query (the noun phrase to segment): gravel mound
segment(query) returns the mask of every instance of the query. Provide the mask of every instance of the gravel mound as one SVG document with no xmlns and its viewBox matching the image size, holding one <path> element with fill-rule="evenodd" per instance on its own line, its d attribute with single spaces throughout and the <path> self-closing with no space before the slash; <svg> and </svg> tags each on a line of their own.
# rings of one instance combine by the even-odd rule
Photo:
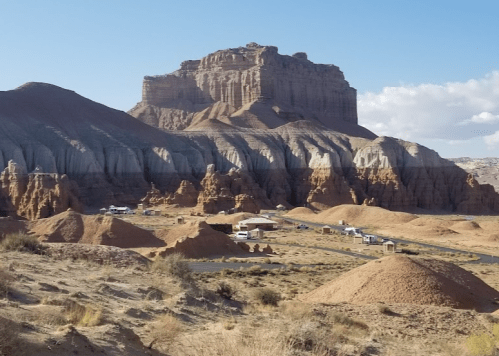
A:
<svg viewBox="0 0 499 356">
<path fill-rule="evenodd" d="M 451 263 L 438 260 L 414 258 L 403 256 L 394 255 L 370 262 L 348 272 L 336 279 L 303 296 L 301 299 L 306 302 L 317 303 L 340 303 L 345 302 L 353 304 L 391 303 L 404 303 L 411 304 L 445 306 L 462 309 L 471 309 L 488 312 L 499 308 L 494 302 L 499 299 L 499 292 L 486 284 L 471 273 Z"/>
<path fill-rule="evenodd" d="M 59 259 L 86 260 L 102 264 L 105 263 L 109 263 L 117 267 L 128 267 L 132 266 L 146 268 L 150 261 L 138 253 L 133 251 L 111 246 L 105 246 L 70 243 L 52 243 L 48 244 L 45 244 L 46 249 L 43 251 L 48 255 Z"/>
<path fill-rule="evenodd" d="M 332 224 L 337 224 L 339 220 L 344 220 L 351 225 L 371 225 L 375 226 L 393 224 L 404 224 L 417 218 L 417 216 L 412 214 L 400 212 L 394 212 L 378 207 L 345 204 L 337 206 L 324 211 L 315 216 L 314 220 Z"/>
<path fill-rule="evenodd" d="M 291 210 L 286 214 L 283 216 L 285 216 L 298 219 L 302 217 L 307 217 L 311 215 L 315 215 L 314 211 L 308 208 L 304 207 L 298 207 Z"/>
</svg>

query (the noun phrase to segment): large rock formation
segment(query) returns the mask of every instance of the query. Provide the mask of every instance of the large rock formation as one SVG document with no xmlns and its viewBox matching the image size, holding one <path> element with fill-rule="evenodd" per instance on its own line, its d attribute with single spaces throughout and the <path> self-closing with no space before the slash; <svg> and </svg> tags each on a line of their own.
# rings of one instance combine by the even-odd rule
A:
<svg viewBox="0 0 499 356">
<path fill-rule="evenodd" d="M 60 175 L 57 173 L 44 173 L 38 168 L 33 173 L 27 174 L 25 168 L 17 164 L 11 160 L 0 176 L 1 189 L 0 194 L 2 204 L 0 206 L 0 214 L 6 216 L 14 216 L 18 215 L 30 219 L 34 219 L 45 218 L 65 211 L 69 208 L 80 212 L 84 209 L 78 198 L 78 188 L 76 184 L 69 179 L 67 175 Z"/>
<path fill-rule="evenodd" d="M 0 169 L 6 168 L 8 160 L 14 160 L 22 171 L 29 172 L 40 166 L 44 172 L 65 175 L 77 183 L 80 200 L 85 204 L 99 207 L 112 203 L 137 203 L 146 193 L 152 181 L 160 192 L 160 196 L 178 202 L 187 199 L 191 205 L 199 203 L 217 212 L 238 205 L 247 207 L 254 203 L 261 209 L 281 204 L 298 206 L 309 205 L 321 208 L 347 203 L 376 205 L 395 210 L 412 210 L 417 208 L 465 213 L 499 212 L 499 198 L 491 186 L 479 184 L 464 171 L 450 162 L 439 157 L 437 153 L 417 144 L 387 137 L 371 138 L 360 135 L 348 135 L 329 129 L 316 121 L 296 121 L 271 129 L 252 129 L 230 126 L 215 119 L 204 121 L 204 126 L 217 129 L 198 131 L 165 131 L 143 123 L 127 114 L 90 101 L 70 91 L 46 84 L 30 83 L 14 90 L 0 93 Z M 3 180 L 0 211 L 17 211 L 29 181 L 20 182 L 18 187 Z M 343 121 L 352 127 L 357 125 Z M 200 191 L 196 198 L 194 190 Z"/>
<path fill-rule="evenodd" d="M 170 74 L 158 76 L 148 76 L 144 78 L 141 102 L 129 113 L 152 126 L 176 130 L 189 128 L 198 130 L 203 121 L 213 119 L 239 127 L 262 128 L 274 128 L 290 122 L 306 119 L 314 121 L 341 132 L 354 133 L 372 137 L 371 133 L 357 126 L 356 90 L 350 86 L 337 66 L 311 63 L 305 53 L 300 52 L 290 56 L 279 54 L 276 46 L 261 46 L 255 43 L 251 43 L 244 47 L 218 51 L 198 60 L 193 60 L 182 62 L 180 69 Z"/>
<path fill-rule="evenodd" d="M 215 165 L 212 164 L 207 167 L 207 171 L 205 176 L 201 182 L 202 189 L 198 197 L 198 208 L 205 213 L 217 213 L 221 211 L 227 211 L 231 209 L 236 209 L 240 212 L 244 212 L 259 213 L 261 208 L 269 208 L 271 204 L 265 193 L 249 174 L 233 168 L 225 175 L 220 173 L 215 170 Z"/>
</svg>

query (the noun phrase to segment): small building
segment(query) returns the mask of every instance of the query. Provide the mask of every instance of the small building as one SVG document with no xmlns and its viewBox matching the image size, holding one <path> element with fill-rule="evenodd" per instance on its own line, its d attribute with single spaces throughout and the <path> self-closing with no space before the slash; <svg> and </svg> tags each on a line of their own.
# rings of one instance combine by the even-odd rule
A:
<svg viewBox="0 0 499 356">
<path fill-rule="evenodd" d="M 251 237 L 256 239 L 260 239 L 264 238 L 264 230 L 259 228 L 257 228 L 255 229 L 250 231 L 251 233 Z"/>
<path fill-rule="evenodd" d="M 286 207 L 284 205 L 280 204 L 276 206 L 276 210 L 281 211 L 285 211 L 286 209 Z"/>
<path fill-rule="evenodd" d="M 364 243 L 364 239 L 362 235 L 358 234 L 357 234 L 353 236 L 353 243 L 356 244 L 362 244 Z"/>
<path fill-rule="evenodd" d="M 396 243 L 390 240 L 389 240 L 383 243 L 383 252 L 394 253 L 396 250 Z"/>
<path fill-rule="evenodd" d="M 346 224 L 345 220 L 339 220 L 339 223 L 337 224 L 342 225 L 346 225 Z"/>
<path fill-rule="evenodd" d="M 252 218 L 240 221 L 238 227 L 240 231 L 251 231 L 258 228 L 266 231 L 273 230 L 275 229 L 278 223 L 275 221 L 263 218 Z"/>
<path fill-rule="evenodd" d="M 175 218 L 175 222 L 178 224 L 184 224 L 185 222 L 184 217 L 182 216 L 178 216 Z"/>
<path fill-rule="evenodd" d="M 106 215 L 107 209 L 106 208 L 102 208 L 99 210 L 100 214 L 104 215 L 105 213 Z"/>
<path fill-rule="evenodd" d="M 140 212 L 142 212 L 144 209 L 144 204 L 140 203 L 142 204 L 138 204 L 137 206 L 137 210 Z"/>
<path fill-rule="evenodd" d="M 326 225 L 322 227 L 321 230 L 322 234 L 330 234 L 332 229 L 332 227 L 327 225 Z"/>
<path fill-rule="evenodd" d="M 154 215 L 157 216 L 161 216 L 161 210 L 154 210 Z"/>
</svg>

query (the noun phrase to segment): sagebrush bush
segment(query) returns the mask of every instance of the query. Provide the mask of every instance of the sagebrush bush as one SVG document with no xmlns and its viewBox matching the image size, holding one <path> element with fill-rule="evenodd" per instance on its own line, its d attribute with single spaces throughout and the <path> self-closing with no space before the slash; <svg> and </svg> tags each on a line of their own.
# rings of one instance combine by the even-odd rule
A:
<svg viewBox="0 0 499 356">
<path fill-rule="evenodd" d="M 192 270 L 185 259 L 183 255 L 179 253 L 173 253 L 163 258 L 159 256 L 155 259 L 151 266 L 152 271 L 165 273 L 176 278 L 180 279 L 181 281 L 188 282 L 192 281 Z"/>
<path fill-rule="evenodd" d="M 174 316 L 170 314 L 166 314 L 156 320 L 156 322 L 152 323 L 149 335 L 153 338 L 149 346 L 150 349 L 154 345 L 161 350 L 165 349 L 164 352 L 172 342 L 176 339 L 179 334 L 183 332 L 184 328 L 183 323 Z"/>
<path fill-rule="evenodd" d="M 215 292 L 221 297 L 225 299 L 230 300 L 235 296 L 236 292 L 235 288 L 233 287 L 228 283 L 224 281 L 222 281 L 218 283 L 218 284 Z"/>
<path fill-rule="evenodd" d="M 281 300 L 281 294 L 269 288 L 263 288 L 258 290 L 257 290 L 255 294 L 256 299 L 262 304 L 265 305 L 277 306 L 279 301 Z"/>
<path fill-rule="evenodd" d="M 5 251 L 14 251 L 27 252 L 39 254 L 43 253 L 43 247 L 36 237 L 28 235 L 24 233 L 19 232 L 17 233 L 7 234 L 0 243 L 0 250 Z"/>
</svg>

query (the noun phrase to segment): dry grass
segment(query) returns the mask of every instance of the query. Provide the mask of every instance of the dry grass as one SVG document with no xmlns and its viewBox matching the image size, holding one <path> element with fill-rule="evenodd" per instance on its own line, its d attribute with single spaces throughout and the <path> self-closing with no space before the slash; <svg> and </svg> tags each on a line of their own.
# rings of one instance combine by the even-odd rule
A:
<svg viewBox="0 0 499 356">
<path fill-rule="evenodd" d="M 192 271 L 189 266 L 188 263 L 183 255 L 178 253 L 173 253 L 163 258 L 159 256 L 155 259 L 151 266 L 151 271 L 156 272 L 164 273 L 168 275 L 179 279 L 184 282 L 192 282 Z"/>
<path fill-rule="evenodd" d="M 76 325 L 83 326 L 95 326 L 100 325 L 103 321 L 102 309 L 98 306 L 86 305 L 81 305 L 75 302 L 71 301 L 67 303 L 65 310 L 65 315 L 68 321 Z"/>
<path fill-rule="evenodd" d="M 11 289 L 11 286 L 14 280 L 14 278 L 7 272 L 1 267 L 0 268 L 0 298 L 7 297 L 8 294 Z"/>
<path fill-rule="evenodd" d="M 24 233 L 19 232 L 19 233 L 6 234 L 0 243 L 0 251 L 16 251 L 33 253 L 40 254 L 43 252 L 43 247 L 36 237 L 27 235 Z"/>
<path fill-rule="evenodd" d="M 152 323 L 150 327 L 150 331 L 149 335 L 152 339 L 152 340 L 149 346 L 150 347 L 154 346 L 162 351 L 166 351 L 176 338 L 183 332 L 185 328 L 181 321 L 180 321 L 171 314 L 165 314 Z"/>
</svg>

